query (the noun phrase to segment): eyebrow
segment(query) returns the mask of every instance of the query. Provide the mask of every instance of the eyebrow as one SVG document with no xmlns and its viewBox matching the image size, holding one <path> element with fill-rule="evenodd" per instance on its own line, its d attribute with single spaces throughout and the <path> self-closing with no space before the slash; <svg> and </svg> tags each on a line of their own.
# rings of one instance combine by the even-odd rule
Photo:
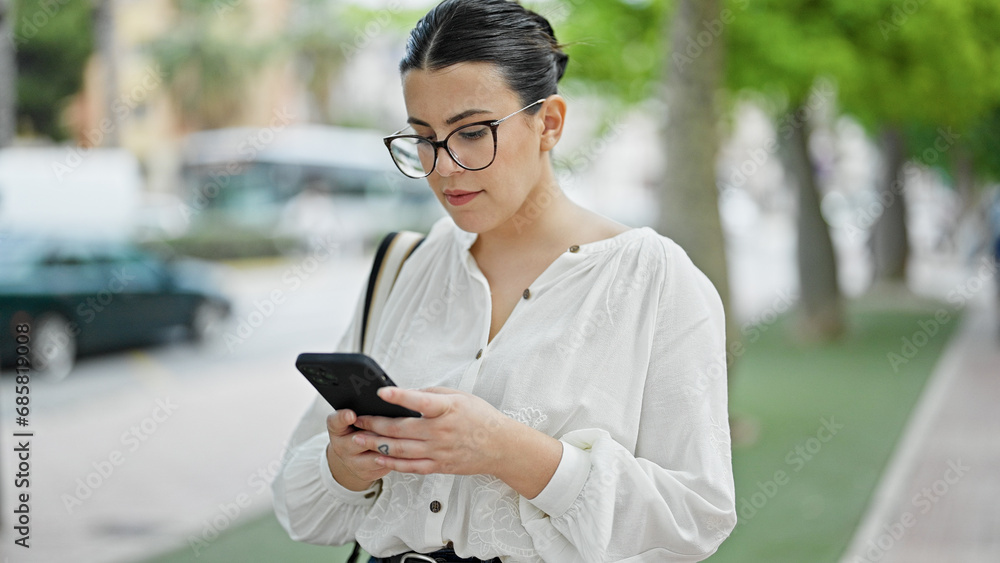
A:
<svg viewBox="0 0 1000 563">
<path fill-rule="evenodd" d="M 445 123 L 451 125 L 469 117 L 475 115 L 490 113 L 493 113 L 488 110 L 480 109 L 469 109 L 447 119 Z M 428 123 L 413 117 L 408 117 L 407 122 L 411 124 L 420 125 L 426 127 L 431 127 Z"/>
</svg>

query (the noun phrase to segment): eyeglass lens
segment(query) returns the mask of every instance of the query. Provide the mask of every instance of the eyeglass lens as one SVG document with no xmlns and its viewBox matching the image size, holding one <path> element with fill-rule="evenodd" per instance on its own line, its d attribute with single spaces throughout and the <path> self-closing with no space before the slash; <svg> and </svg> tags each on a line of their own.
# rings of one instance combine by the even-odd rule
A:
<svg viewBox="0 0 1000 563">
<path fill-rule="evenodd" d="M 452 158 L 463 168 L 474 170 L 485 168 L 491 164 L 494 158 L 496 149 L 495 140 L 489 125 L 481 124 L 471 124 L 454 130 L 447 138 L 446 146 Z M 393 140 L 390 144 L 390 151 L 403 173 L 413 177 L 425 177 L 434 166 L 436 149 L 430 141 L 419 137 L 401 137 Z"/>
</svg>

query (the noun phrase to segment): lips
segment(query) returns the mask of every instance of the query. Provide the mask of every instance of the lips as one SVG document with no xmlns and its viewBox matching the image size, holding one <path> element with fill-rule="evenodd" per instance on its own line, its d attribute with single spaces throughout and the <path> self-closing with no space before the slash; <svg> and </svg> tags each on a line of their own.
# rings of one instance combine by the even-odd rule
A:
<svg viewBox="0 0 1000 563">
<path fill-rule="evenodd" d="M 478 191 L 473 192 L 460 190 L 449 190 L 443 192 L 448 203 L 455 206 L 460 206 L 469 202 L 482 192 Z"/>
</svg>

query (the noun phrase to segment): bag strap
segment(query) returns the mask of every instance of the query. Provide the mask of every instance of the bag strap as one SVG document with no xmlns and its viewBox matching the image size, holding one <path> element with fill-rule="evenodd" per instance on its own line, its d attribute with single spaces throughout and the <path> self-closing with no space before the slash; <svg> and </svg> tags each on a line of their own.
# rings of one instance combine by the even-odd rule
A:
<svg viewBox="0 0 1000 563">
<path fill-rule="evenodd" d="M 370 355 L 371 347 L 368 335 L 374 334 L 381 316 L 382 311 L 404 262 L 425 239 L 424 235 L 410 231 L 390 232 L 382 241 L 376 253 L 368 283 L 359 339 L 361 352 Z"/>
<path fill-rule="evenodd" d="M 360 329 L 359 346 L 362 353 L 369 354 L 371 347 L 366 339 L 369 334 L 374 334 L 384 305 L 405 261 L 426 237 L 419 233 L 408 231 L 390 232 L 381 242 L 377 250 L 369 277 Z M 356 563 L 360 553 L 360 544 L 356 541 L 346 563 Z"/>
</svg>

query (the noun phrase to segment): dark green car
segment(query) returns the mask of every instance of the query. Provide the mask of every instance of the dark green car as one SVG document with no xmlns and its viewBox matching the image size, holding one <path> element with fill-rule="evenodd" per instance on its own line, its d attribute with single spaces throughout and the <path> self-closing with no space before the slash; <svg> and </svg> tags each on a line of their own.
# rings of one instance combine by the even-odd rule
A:
<svg viewBox="0 0 1000 563">
<path fill-rule="evenodd" d="M 119 241 L 30 235 L 0 232 L 0 367 L 14 366 L 20 356 L 27 357 L 36 373 L 60 379 L 69 373 L 77 355 L 128 348 L 157 342 L 182 330 L 195 341 L 205 338 L 231 312 L 231 304 L 214 281 L 208 264 L 193 260 L 168 258 L 125 241 Z"/>
</svg>

